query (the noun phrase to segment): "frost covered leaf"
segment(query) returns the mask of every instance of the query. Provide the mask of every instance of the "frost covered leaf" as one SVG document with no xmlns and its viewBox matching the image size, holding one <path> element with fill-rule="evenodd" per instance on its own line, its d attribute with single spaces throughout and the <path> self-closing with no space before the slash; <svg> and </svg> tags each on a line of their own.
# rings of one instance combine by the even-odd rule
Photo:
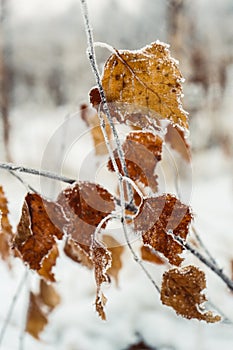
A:
<svg viewBox="0 0 233 350">
<path fill-rule="evenodd" d="M 109 275 L 115 279 L 116 283 L 117 286 L 118 284 L 118 279 L 119 273 L 122 267 L 122 255 L 124 251 L 124 247 L 120 245 L 120 243 L 111 236 L 107 235 L 104 235 L 102 239 L 105 245 L 107 246 L 108 250 L 111 254 L 111 260 L 112 258 L 111 266 L 107 271 L 108 275 Z"/>
<path fill-rule="evenodd" d="M 96 241 L 94 241 L 92 245 L 92 250 L 91 254 L 94 267 L 96 284 L 97 285 L 96 300 L 96 310 L 101 318 L 106 321 L 106 317 L 104 309 L 107 300 L 103 293 L 102 294 L 101 288 L 102 284 L 106 282 L 110 282 L 109 277 L 106 272 L 111 265 L 112 259 L 111 260 L 111 255 L 107 249 L 104 245 Z"/>
<path fill-rule="evenodd" d="M 108 153 L 103 134 L 101 129 L 98 115 L 95 109 L 91 109 L 86 105 L 82 105 L 81 108 L 81 116 L 82 118 L 90 129 L 94 144 L 95 148 L 95 151 L 97 155 L 107 154 Z M 105 119 L 105 129 L 109 139 L 111 138 L 111 130 L 110 126 L 107 122 L 106 117 Z"/>
<path fill-rule="evenodd" d="M 101 221 L 113 211 L 115 207 L 114 198 L 108 191 L 101 186 L 97 184 L 86 182 L 80 182 L 68 187 L 60 193 L 57 202 L 62 208 L 65 215 L 64 231 L 69 235 L 80 248 L 90 254 L 90 247 L 92 242 L 92 238 L 97 226 L 99 225 Z M 103 228 L 107 225 L 104 223 L 102 227 Z"/>
<path fill-rule="evenodd" d="M 206 287 L 206 281 L 204 272 L 195 267 L 191 265 L 181 268 L 175 268 L 165 272 L 163 276 L 163 279 L 161 291 L 161 299 L 162 303 L 173 308 L 178 314 L 186 318 L 190 319 L 195 318 L 199 320 L 203 320 L 209 323 L 217 322 L 221 320 L 221 317 L 217 315 L 215 317 L 211 311 L 204 312 L 203 306 L 202 304 L 207 300 L 205 294 L 204 296 L 203 291 Z"/>
<path fill-rule="evenodd" d="M 168 259 L 171 264 L 180 265 L 183 260 L 179 255 L 183 252 L 183 247 L 175 241 L 172 236 L 167 233 L 170 229 L 173 234 L 182 238 L 185 239 L 188 233 L 192 215 L 189 207 L 181 202 L 174 196 L 170 194 L 166 194 L 158 197 L 150 197 L 145 199 L 141 207 L 138 215 L 134 221 L 135 231 L 142 233 L 143 243 L 150 246 L 159 252 L 161 252 Z"/>
<path fill-rule="evenodd" d="M 133 105 L 143 107 L 156 112 L 158 118 L 167 119 L 171 120 L 175 124 L 182 126 L 180 127 L 188 128 L 187 114 L 182 108 L 181 102 L 182 92 L 182 75 L 175 60 L 171 56 L 167 44 L 156 42 L 137 51 L 120 50 L 110 56 L 105 65 L 102 79 L 102 83 L 105 93 L 108 102 L 119 102 L 132 104 L 132 113 L 134 108 Z M 94 93 L 92 93 L 92 101 L 93 99 Z"/>
<path fill-rule="evenodd" d="M 186 139 L 184 131 L 179 126 L 173 125 L 171 122 L 167 127 L 167 132 L 165 135 L 165 142 L 169 143 L 173 149 L 179 153 L 182 158 L 188 162 L 190 162 L 191 161 L 190 146 L 188 143 L 187 139 Z"/>
<path fill-rule="evenodd" d="M 48 284 L 47 282 L 42 279 L 41 278 L 40 284 L 40 288 L 39 297 L 43 304 L 47 306 L 51 311 L 58 305 L 59 305 L 60 301 L 61 300 L 59 295 L 55 289 L 52 284 Z"/>
<path fill-rule="evenodd" d="M 0 256 L 1 256 L 3 260 L 7 261 L 9 259 L 10 253 L 10 242 L 12 238 L 13 234 L 12 232 L 12 228 L 8 218 L 9 211 L 8 210 L 7 200 L 4 193 L 2 186 L 0 186 Z"/>
<path fill-rule="evenodd" d="M 25 330 L 34 337 L 34 338 L 39 339 L 39 335 L 43 330 L 47 324 L 48 322 L 47 316 L 42 309 L 40 298 L 36 295 L 34 293 L 30 292 L 29 309 L 28 307 L 26 326 Z"/>
<path fill-rule="evenodd" d="M 90 257 L 89 253 L 87 252 L 78 244 L 71 238 L 69 237 L 66 241 L 64 248 L 64 251 L 67 256 L 74 261 L 83 265 L 91 269 L 93 268 L 93 264 Z"/>
<path fill-rule="evenodd" d="M 162 139 L 158 136 L 148 132 L 131 132 L 127 137 L 123 144 L 122 148 L 124 152 L 126 165 L 128 172 L 130 178 L 135 181 L 139 181 L 145 185 L 150 187 L 155 193 L 157 189 L 157 175 L 154 174 L 155 168 L 157 164 L 161 159 L 162 147 Z M 113 172 L 114 169 L 111 160 L 109 160 L 108 165 L 108 169 Z M 116 161 L 120 172 L 123 173 L 119 159 L 117 157 Z"/>
<path fill-rule="evenodd" d="M 164 261 L 158 254 L 155 250 L 147 246 L 144 246 L 144 244 L 141 248 L 141 258 L 146 261 L 160 265 L 161 265 L 165 263 Z"/>
<path fill-rule="evenodd" d="M 28 263 L 31 269 L 37 270 L 43 277 L 53 281 L 54 277 L 51 271 L 56 262 L 56 258 L 58 254 L 56 246 L 56 239 L 62 239 L 63 234 L 58 227 L 61 224 L 55 220 L 54 212 L 58 217 L 62 215 L 60 209 L 55 203 L 47 201 L 37 194 L 27 194 L 23 207 L 20 221 L 17 228 L 17 233 L 14 238 L 13 245 L 17 250 L 25 263 Z"/>
</svg>

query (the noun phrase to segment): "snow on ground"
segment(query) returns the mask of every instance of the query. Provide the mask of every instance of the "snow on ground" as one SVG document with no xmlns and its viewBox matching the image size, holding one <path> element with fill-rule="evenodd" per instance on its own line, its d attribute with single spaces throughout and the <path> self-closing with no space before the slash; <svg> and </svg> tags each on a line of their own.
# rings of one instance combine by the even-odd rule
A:
<svg viewBox="0 0 233 350">
<path fill-rule="evenodd" d="M 94 309 L 95 285 L 92 273 L 79 266 L 64 256 L 60 257 L 56 270 L 57 278 L 57 288 L 63 301 L 51 315 L 49 324 L 41 337 L 41 342 L 36 341 L 29 335 L 25 335 L 25 349 L 36 350 L 122 350 L 137 340 L 137 332 L 151 345 L 162 349 L 191 350 L 217 350 L 221 348 L 225 350 L 232 350 L 233 342 L 233 324 L 223 323 L 208 325 L 203 322 L 185 320 L 176 316 L 172 310 L 161 305 L 158 294 L 128 252 L 124 254 L 124 268 L 121 272 L 119 287 L 107 286 L 105 291 L 108 301 L 106 308 L 107 322 L 100 321 Z M 232 161 L 224 156 L 220 149 L 214 148 L 201 154 L 195 155 L 192 163 L 193 174 L 191 204 L 195 215 L 195 225 L 204 242 L 227 274 L 231 275 L 230 262 L 233 257 L 232 247 L 233 243 L 232 220 L 233 196 Z M 66 108 L 53 111 L 37 111 L 31 109 L 15 110 L 13 114 L 14 121 L 12 133 L 12 151 L 15 163 L 39 168 L 47 146 L 66 117 Z M 25 311 L 28 300 L 28 288 L 35 285 L 36 276 L 32 272 L 18 299 L 1 348 L 3 350 L 19 350 L 19 340 L 25 317 Z M 233 322 L 233 295 L 228 292 L 223 282 L 186 252 L 187 263 L 197 263 L 206 271 L 208 287 L 207 292 L 212 303 L 216 306 Z M 24 269 L 20 261 L 16 260 L 10 273 L 3 262 L 0 266 L 1 285 L 0 292 L 0 320 L 2 324 L 18 285 L 24 274 Z M 8 196 L 12 222 L 16 225 L 19 218 L 25 188 L 15 179 L 1 170 L 1 181 Z M 160 281 L 163 267 L 147 265 L 156 281 Z M 68 159 L 63 170 L 69 176 L 74 176 L 76 172 L 71 170 L 77 159 Z M 24 180 L 39 189 L 42 184 L 39 179 L 30 175 L 24 175 Z M 80 133 L 84 126 L 80 123 Z"/>
</svg>

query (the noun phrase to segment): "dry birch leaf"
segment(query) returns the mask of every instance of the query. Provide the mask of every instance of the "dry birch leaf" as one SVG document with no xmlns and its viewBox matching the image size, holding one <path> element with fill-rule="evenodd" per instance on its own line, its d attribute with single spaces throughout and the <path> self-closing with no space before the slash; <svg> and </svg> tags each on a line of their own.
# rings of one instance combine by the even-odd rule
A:
<svg viewBox="0 0 233 350">
<path fill-rule="evenodd" d="M 203 291 L 206 287 L 206 281 L 204 272 L 195 267 L 191 265 L 181 268 L 175 268 L 165 272 L 163 278 L 161 293 L 161 299 L 162 303 L 173 308 L 178 314 L 186 318 L 190 319 L 194 318 L 199 320 L 203 320 L 209 323 L 214 323 L 220 321 L 221 317 L 217 315 L 215 317 L 211 311 L 204 312 L 203 303 L 207 300 L 206 297 L 203 293 Z"/>
<path fill-rule="evenodd" d="M 171 56 L 167 45 L 158 41 L 136 51 L 120 50 L 111 55 L 105 65 L 102 79 L 102 83 L 108 103 L 115 102 L 126 103 L 132 105 L 132 114 L 137 106 L 148 109 L 156 112 L 158 118 L 167 119 L 171 120 L 173 123 L 182 127 L 188 129 L 187 113 L 183 110 L 181 102 L 182 92 L 182 84 L 183 78 L 176 62 Z"/>
<path fill-rule="evenodd" d="M 4 193 L 2 186 L 0 186 L 0 255 L 4 261 L 9 261 L 10 253 L 10 248 L 11 250 L 10 243 L 13 235 L 12 230 L 12 228 L 8 218 L 9 211 L 8 210 L 7 200 Z"/>
<path fill-rule="evenodd" d="M 70 236 L 66 241 L 64 248 L 64 251 L 67 256 L 74 261 L 83 265 L 91 269 L 93 268 L 93 264 L 90 257 L 90 254 L 80 247 Z"/>
<path fill-rule="evenodd" d="M 47 316 L 42 309 L 40 299 L 38 296 L 31 292 L 30 291 L 29 309 L 28 307 L 26 326 L 25 331 L 32 335 L 34 338 L 39 339 L 40 334 L 48 323 L 48 320 Z"/>
<path fill-rule="evenodd" d="M 42 279 L 41 278 L 40 284 L 40 288 L 39 297 L 44 305 L 45 305 L 52 311 L 56 306 L 60 304 L 60 301 L 61 299 L 59 295 L 55 289 L 52 284 L 48 284 L 47 282 Z"/>
<path fill-rule="evenodd" d="M 62 208 L 66 219 L 66 223 L 64 226 L 64 230 L 75 242 L 81 248 L 89 254 L 92 241 L 93 235 L 97 227 L 103 219 L 111 213 L 115 208 L 114 197 L 105 189 L 99 185 L 87 182 L 80 182 L 68 187 L 60 193 L 57 202 Z M 106 222 L 102 227 L 103 228 L 106 226 Z"/>
<path fill-rule="evenodd" d="M 174 150 L 178 152 L 183 159 L 188 162 L 192 161 L 191 160 L 190 145 L 189 145 L 184 132 L 179 126 L 173 125 L 171 122 L 167 127 L 167 132 L 165 135 L 165 142 L 169 143 Z"/>
<path fill-rule="evenodd" d="M 122 148 L 124 152 L 126 165 L 128 172 L 129 177 L 136 182 L 138 180 L 146 186 L 149 186 L 155 193 L 157 190 L 157 175 L 154 174 L 157 163 L 161 160 L 162 146 L 163 143 L 161 138 L 158 136 L 148 132 L 131 132 L 127 137 L 123 144 Z M 123 172 L 119 158 L 115 158 L 120 172 L 123 174 Z M 111 160 L 109 160 L 108 164 L 108 168 L 111 172 L 114 170 Z M 116 150 L 114 154 L 116 155 Z"/>
<path fill-rule="evenodd" d="M 49 212 L 54 211 L 53 207 L 57 206 L 55 203 L 47 201 L 37 194 L 27 194 L 23 207 L 20 221 L 17 228 L 17 233 L 14 238 L 13 245 L 17 250 L 25 263 L 28 263 L 31 269 L 37 270 L 43 277 L 54 281 L 54 277 L 51 271 L 52 268 L 55 264 L 58 253 L 56 247 L 56 239 L 62 239 L 63 234 L 56 225 L 56 221 L 51 221 L 51 217 L 49 216 Z M 59 215 L 62 215 L 61 210 Z M 59 208 L 55 209 L 59 211 Z"/>
<path fill-rule="evenodd" d="M 150 246 L 159 252 L 160 252 L 168 259 L 171 264 L 180 265 L 183 260 L 179 255 L 183 250 L 182 246 L 174 240 L 172 236 L 167 233 L 170 229 L 173 234 L 182 238 L 185 239 L 188 233 L 190 223 L 192 219 L 192 215 L 189 207 L 181 203 L 175 196 L 168 194 L 157 197 L 150 197 L 145 199 L 141 207 L 138 215 L 134 221 L 135 231 L 142 233 L 143 243 Z"/>
</svg>

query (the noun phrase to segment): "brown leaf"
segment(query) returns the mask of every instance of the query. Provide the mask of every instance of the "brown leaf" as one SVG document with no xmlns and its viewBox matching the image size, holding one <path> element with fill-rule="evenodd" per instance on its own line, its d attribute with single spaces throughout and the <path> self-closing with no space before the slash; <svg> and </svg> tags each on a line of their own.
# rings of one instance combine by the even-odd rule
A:
<svg viewBox="0 0 233 350">
<path fill-rule="evenodd" d="M 179 255 L 183 252 L 183 247 L 175 241 L 172 236 L 167 233 L 170 229 L 173 234 L 182 238 L 185 239 L 188 233 L 192 215 L 189 207 L 181 203 L 175 196 L 168 194 L 156 197 L 150 197 L 145 199 L 138 215 L 134 221 L 135 231 L 142 233 L 143 243 L 150 246 L 159 252 L 163 253 L 164 256 L 169 259 L 170 264 L 180 265 L 183 260 Z"/>
<path fill-rule="evenodd" d="M 8 210 L 7 200 L 4 193 L 2 186 L 0 186 L 0 255 L 4 261 L 9 261 L 10 253 L 11 249 L 10 244 L 13 234 L 12 232 L 12 228 L 8 218 L 9 211 Z"/>
<path fill-rule="evenodd" d="M 173 149 L 177 151 L 181 156 L 182 158 L 188 162 L 192 161 L 191 160 L 190 146 L 188 143 L 187 139 L 183 130 L 179 126 L 173 125 L 171 122 L 167 127 L 167 132 L 165 135 L 165 142 L 169 143 Z"/>
<path fill-rule="evenodd" d="M 67 256 L 74 261 L 83 265 L 91 269 L 93 268 L 93 264 L 91 260 L 90 255 L 80 246 L 71 238 L 69 237 L 66 241 L 64 248 L 64 251 Z"/>
<path fill-rule="evenodd" d="M 29 309 L 28 307 L 26 326 L 25 330 L 34 337 L 34 338 L 39 339 L 39 335 L 43 330 L 47 324 L 48 322 L 47 315 L 43 312 L 41 307 L 40 298 L 36 295 L 34 293 L 30 292 Z"/>
<path fill-rule="evenodd" d="M 69 187 L 60 193 L 57 202 L 63 209 L 66 219 L 64 230 L 79 246 L 89 254 L 93 235 L 100 222 L 113 211 L 115 207 L 113 196 L 105 189 L 101 186 L 96 184 L 85 182 L 80 182 Z M 102 227 L 103 229 L 106 225 L 106 222 Z"/>
<path fill-rule="evenodd" d="M 215 317 L 211 311 L 204 312 L 203 306 L 202 304 L 207 300 L 205 295 L 202 293 L 206 286 L 206 281 L 204 272 L 195 267 L 190 265 L 182 268 L 175 268 L 165 272 L 163 278 L 161 293 L 161 299 L 162 303 L 173 308 L 178 314 L 186 318 L 190 319 L 195 318 L 199 320 L 203 320 L 209 323 L 217 322 L 221 320 L 221 317 L 217 315 Z"/>
<path fill-rule="evenodd" d="M 139 181 L 145 185 L 150 187 L 155 193 L 157 190 L 157 175 L 154 174 L 155 168 L 157 164 L 161 159 L 162 147 L 162 139 L 158 136 L 148 132 L 131 132 L 127 137 L 123 144 L 122 148 L 124 152 L 126 165 L 128 172 L 130 178 L 135 181 Z M 108 163 L 108 169 L 113 172 L 114 170 L 111 160 L 110 159 Z M 116 161 L 120 172 L 123 173 L 119 159 L 117 157 Z M 115 153 L 116 156 L 116 150 Z"/>
<path fill-rule="evenodd" d="M 117 102 L 126 103 L 132 106 L 132 114 L 137 106 L 147 108 L 156 112 L 158 118 L 167 119 L 171 120 L 175 124 L 182 126 L 180 127 L 188 128 L 187 113 L 183 110 L 181 105 L 182 89 L 182 76 L 177 63 L 171 56 L 167 44 L 156 42 L 137 51 L 117 51 L 109 57 L 105 65 L 102 79 L 102 83 L 107 100 L 107 102 Z M 91 93 L 92 101 L 98 99 L 95 93 Z M 127 107 L 128 112 L 129 114 L 129 107 Z"/>
<path fill-rule="evenodd" d="M 41 278 L 40 284 L 40 288 L 39 297 L 44 305 L 48 306 L 49 309 L 52 310 L 60 303 L 60 297 L 59 295 L 53 286 L 42 279 Z"/>
<path fill-rule="evenodd" d="M 59 252 L 58 248 L 56 244 L 54 244 L 47 256 L 46 255 L 42 261 L 42 265 L 40 269 L 38 271 L 39 275 L 40 275 L 45 278 L 45 279 L 50 281 L 53 282 L 55 281 L 54 272 L 53 274 L 52 269 L 56 264 L 57 257 L 59 256 Z"/>
<path fill-rule="evenodd" d="M 48 317 L 51 312 L 60 302 L 60 297 L 52 285 L 49 284 L 42 279 L 40 281 L 40 289 L 38 295 L 30 291 L 30 297 L 28 309 L 27 313 L 27 317 L 25 331 L 32 335 L 34 338 L 39 339 L 39 335 L 44 329 L 48 322 Z"/>
<path fill-rule="evenodd" d="M 112 276 L 115 280 L 116 281 L 116 285 L 118 285 L 118 279 L 119 273 L 122 267 L 122 255 L 124 251 L 124 247 L 120 245 L 120 243 L 111 236 L 107 235 L 103 235 L 102 240 L 107 247 L 108 250 L 111 254 L 111 260 L 112 258 L 111 266 L 107 271 L 108 275 Z"/>
<path fill-rule="evenodd" d="M 141 256 L 143 260 L 160 265 L 163 265 L 165 262 L 159 255 L 155 250 L 147 246 L 144 246 L 144 244 L 141 248 Z"/>
<path fill-rule="evenodd" d="M 56 242 L 56 238 L 60 240 L 63 236 L 63 234 L 57 226 L 56 218 L 52 221 L 50 214 L 56 212 L 57 216 L 62 216 L 60 209 L 55 203 L 47 201 L 37 194 L 27 194 L 23 207 L 20 221 L 17 228 L 17 233 L 14 239 L 13 245 L 20 253 L 24 262 L 29 264 L 30 268 L 36 270 L 46 278 L 54 281 L 54 277 L 51 271 L 52 267 L 54 266 L 57 254 Z"/>
<path fill-rule="evenodd" d="M 104 138 L 100 125 L 100 123 L 98 115 L 95 109 L 91 108 L 90 108 L 86 105 L 82 105 L 81 108 L 81 116 L 82 118 L 90 129 L 92 136 L 95 148 L 95 151 L 97 155 L 107 154 L 108 152 L 105 142 Z M 107 122 L 107 118 L 103 118 L 105 119 L 105 129 L 109 139 L 111 138 L 111 130 L 110 126 Z"/>
<path fill-rule="evenodd" d="M 106 272 L 108 272 L 107 271 L 111 265 L 112 259 L 111 260 L 111 255 L 105 246 L 105 245 L 100 243 L 96 241 L 94 241 L 92 247 L 92 260 L 94 265 L 95 277 L 97 287 L 96 298 L 96 310 L 101 318 L 106 321 L 106 317 L 104 309 L 107 300 L 105 296 L 103 294 L 101 290 L 101 287 L 104 282 L 108 283 L 110 282 L 109 277 Z"/>
</svg>

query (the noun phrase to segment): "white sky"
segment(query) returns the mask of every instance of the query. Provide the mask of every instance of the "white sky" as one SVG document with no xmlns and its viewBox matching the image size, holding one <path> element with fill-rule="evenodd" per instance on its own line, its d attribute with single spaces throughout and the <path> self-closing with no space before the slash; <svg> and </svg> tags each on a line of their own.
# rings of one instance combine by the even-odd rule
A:
<svg viewBox="0 0 233 350">
<path fill-rule="evenodd" d="M 79 4 L 79 0 L 9 0 L 11 4 L 11 9 L 13 13 L 14 17 L 20 20 L 28 20 L 34 17 L 44 17 L 53 15 L 54 16 L 62 14 L 65 10 L 73 4 Z M 137 12 L 139 8 L 137 5 L 140 4 L 142 0 L 118 0 L 129 12 L 133 13 Z M 110 0 L 88 0 L 87 2 L 90 9 L 101 13 L 101 4 L 104 4 L 104 2 L 108 2 Z"/>
</svg>

